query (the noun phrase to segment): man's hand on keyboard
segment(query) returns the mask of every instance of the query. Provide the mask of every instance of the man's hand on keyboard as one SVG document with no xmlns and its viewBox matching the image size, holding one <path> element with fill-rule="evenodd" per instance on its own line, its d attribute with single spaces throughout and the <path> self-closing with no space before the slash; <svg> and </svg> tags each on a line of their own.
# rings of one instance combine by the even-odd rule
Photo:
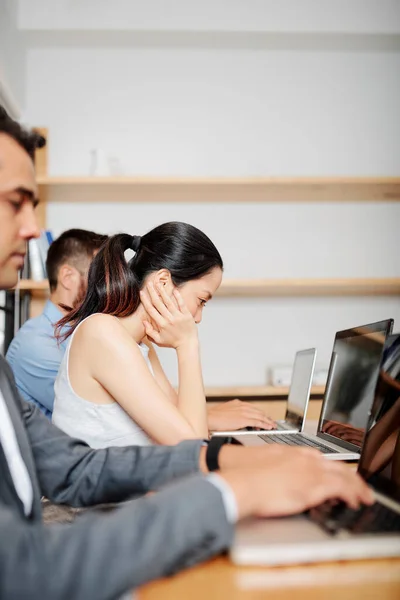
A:
<svg viewBox="0 0 400 600">
<path fill-rule="evenodd" d="M 362 504 L 373 504 L 373 494 L 361 477 L 344 465 L 334 461 L 327 461 L 317 450 L 283 447 L 278 447 L 275 452 L 270 452 L 274 448 L 268 447 L 265 453 L 263 466 L 261 457 L 250 467 L 221 471 L 221 475 L 231 487 L 237 500 L 240 518 L 250 515 L 265 517 L 276 517 L 300 513 L 331 499 L 341 500 L 355 510 Z"/>
</svg>

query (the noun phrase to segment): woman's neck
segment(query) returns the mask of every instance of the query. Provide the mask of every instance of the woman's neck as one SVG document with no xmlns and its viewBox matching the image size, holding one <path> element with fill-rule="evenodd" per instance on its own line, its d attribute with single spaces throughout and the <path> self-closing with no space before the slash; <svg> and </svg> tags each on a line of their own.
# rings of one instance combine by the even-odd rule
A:
<svg viewBox="0 0 400 600">
<path fill-rule="evenodd" d="M 136 311 L 131 315 L 127 317 L 118 317 L 118 319 L 122 325 L 133 339 L 138 344 L 144 339 L 145 335 L 145 329 L 143 323 L 143 319 L 145 321 L 147 314 L 141 304 Z"/>
</svg>

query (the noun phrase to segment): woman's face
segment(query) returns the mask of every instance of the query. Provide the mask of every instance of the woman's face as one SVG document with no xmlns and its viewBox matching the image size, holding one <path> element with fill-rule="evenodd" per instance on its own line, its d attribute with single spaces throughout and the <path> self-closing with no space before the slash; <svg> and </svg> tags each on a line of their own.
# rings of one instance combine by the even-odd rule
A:
<svg viewBox="0 0 400 600">
<path fill-rule="evenodd" d="M 219 267 L 215 267 L 211 272 L 198 279 L 190 281 L 181 285 L 179 288 L 180 293 L 187 307 L 197 324 L 201 323 L 203 309 L 206 304 L 213 296 L 221 284 L 222 278 L 222 271 Z"/>
</svg>

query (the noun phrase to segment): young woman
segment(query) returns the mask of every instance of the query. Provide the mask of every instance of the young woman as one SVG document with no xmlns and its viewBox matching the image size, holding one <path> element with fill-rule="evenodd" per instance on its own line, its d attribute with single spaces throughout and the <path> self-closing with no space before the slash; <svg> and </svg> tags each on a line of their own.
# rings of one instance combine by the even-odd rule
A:
<svg viewBox="0 0 400 600">
<path fill-rule="evenodd" d="M 90 267 L 87 293 L 81 305 L 59 322 L 59 330 L 68 324 L 70 341 L 56 380 L 53 422 L 67 433 L 84 440 L 93 447 L 116 445 L 174 444 L 186 438 L 207 438 L 209 434 L 201 367 L 197 326 L 201 321 L 203 309 L 219 287 L 222 279 L 223 263 L 220 254 L 209 238 L 197 228 L 184 223 L 172 222 L 157 227 L 142 237 L 123 234 L 112 236 L 101 248 Z M 165 375 L 150 340 L 160 346 L 175 349 L 178 363 L 179 387 L 175 392 Z M 262 412 L 252 408 L 247 424 L 270 428 L 274 425 Z M 124 252 L 129 249 L 136 251 L 134 257 L 127 263 Z"/>
</svg>

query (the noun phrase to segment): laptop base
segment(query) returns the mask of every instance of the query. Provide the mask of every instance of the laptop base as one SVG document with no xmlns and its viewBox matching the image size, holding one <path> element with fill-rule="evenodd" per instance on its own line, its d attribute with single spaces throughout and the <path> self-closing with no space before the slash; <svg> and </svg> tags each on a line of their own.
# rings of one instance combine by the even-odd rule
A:
<svg viewBox="0 0 400 600">
<path fill-rule="evenodd" d="M 272 566 L 355 559 L 362 559 L 400 556 L 400 536 L 391 534 L 366 534 L 354 535 L 347 532 L 341 532 L 335 536 L 330 535 L 317 525 L 304 516 L 274 519 L 250 519 L 238 525 L 233 546 L 230 552 L 231 559 L 235 564 L 244 565 L 268 565 Z"/>
<path fill-rule="evenodd" d="M 300 432 L 299 428 L 294 427 L 293 425 L 289 424 L 284 421 L 276 421 L 277 429 L 269 430 L 265 430 L 248 427 L 239 430 L 225 431 L 218 431 L 212 432 L 212 436 L 225 436 L 229 435 L 231 436 L 254 435 L 266 434 L 269 435 L 279 434 L 294 433 L 298 433 Z"/>
<path fill-rule="evenodd" d="M 345 450 L 341 447 L 326 443 L 315 436 L 306 436 L 309 438 L 325 445 L 332 448 L 332 453 L 327 452 L 322 455 L 329 460 L 358 461 L 360 457 L 360 453 Z M 284 443 L 276 436 L 269 436 L 262 440 L 263 433 L 258 431 L 259 435 L 248 434 L 239 436 L 235 433 L 233 437 L 244 446 L 261 447 L 267 444 L 280 443 Z M 290 444 L 285 444 L 294 447 L 310 447 L 305 444 L 304 445 Z M 285 439 L 291 440 L 285 434 Z"/>
</svg>

